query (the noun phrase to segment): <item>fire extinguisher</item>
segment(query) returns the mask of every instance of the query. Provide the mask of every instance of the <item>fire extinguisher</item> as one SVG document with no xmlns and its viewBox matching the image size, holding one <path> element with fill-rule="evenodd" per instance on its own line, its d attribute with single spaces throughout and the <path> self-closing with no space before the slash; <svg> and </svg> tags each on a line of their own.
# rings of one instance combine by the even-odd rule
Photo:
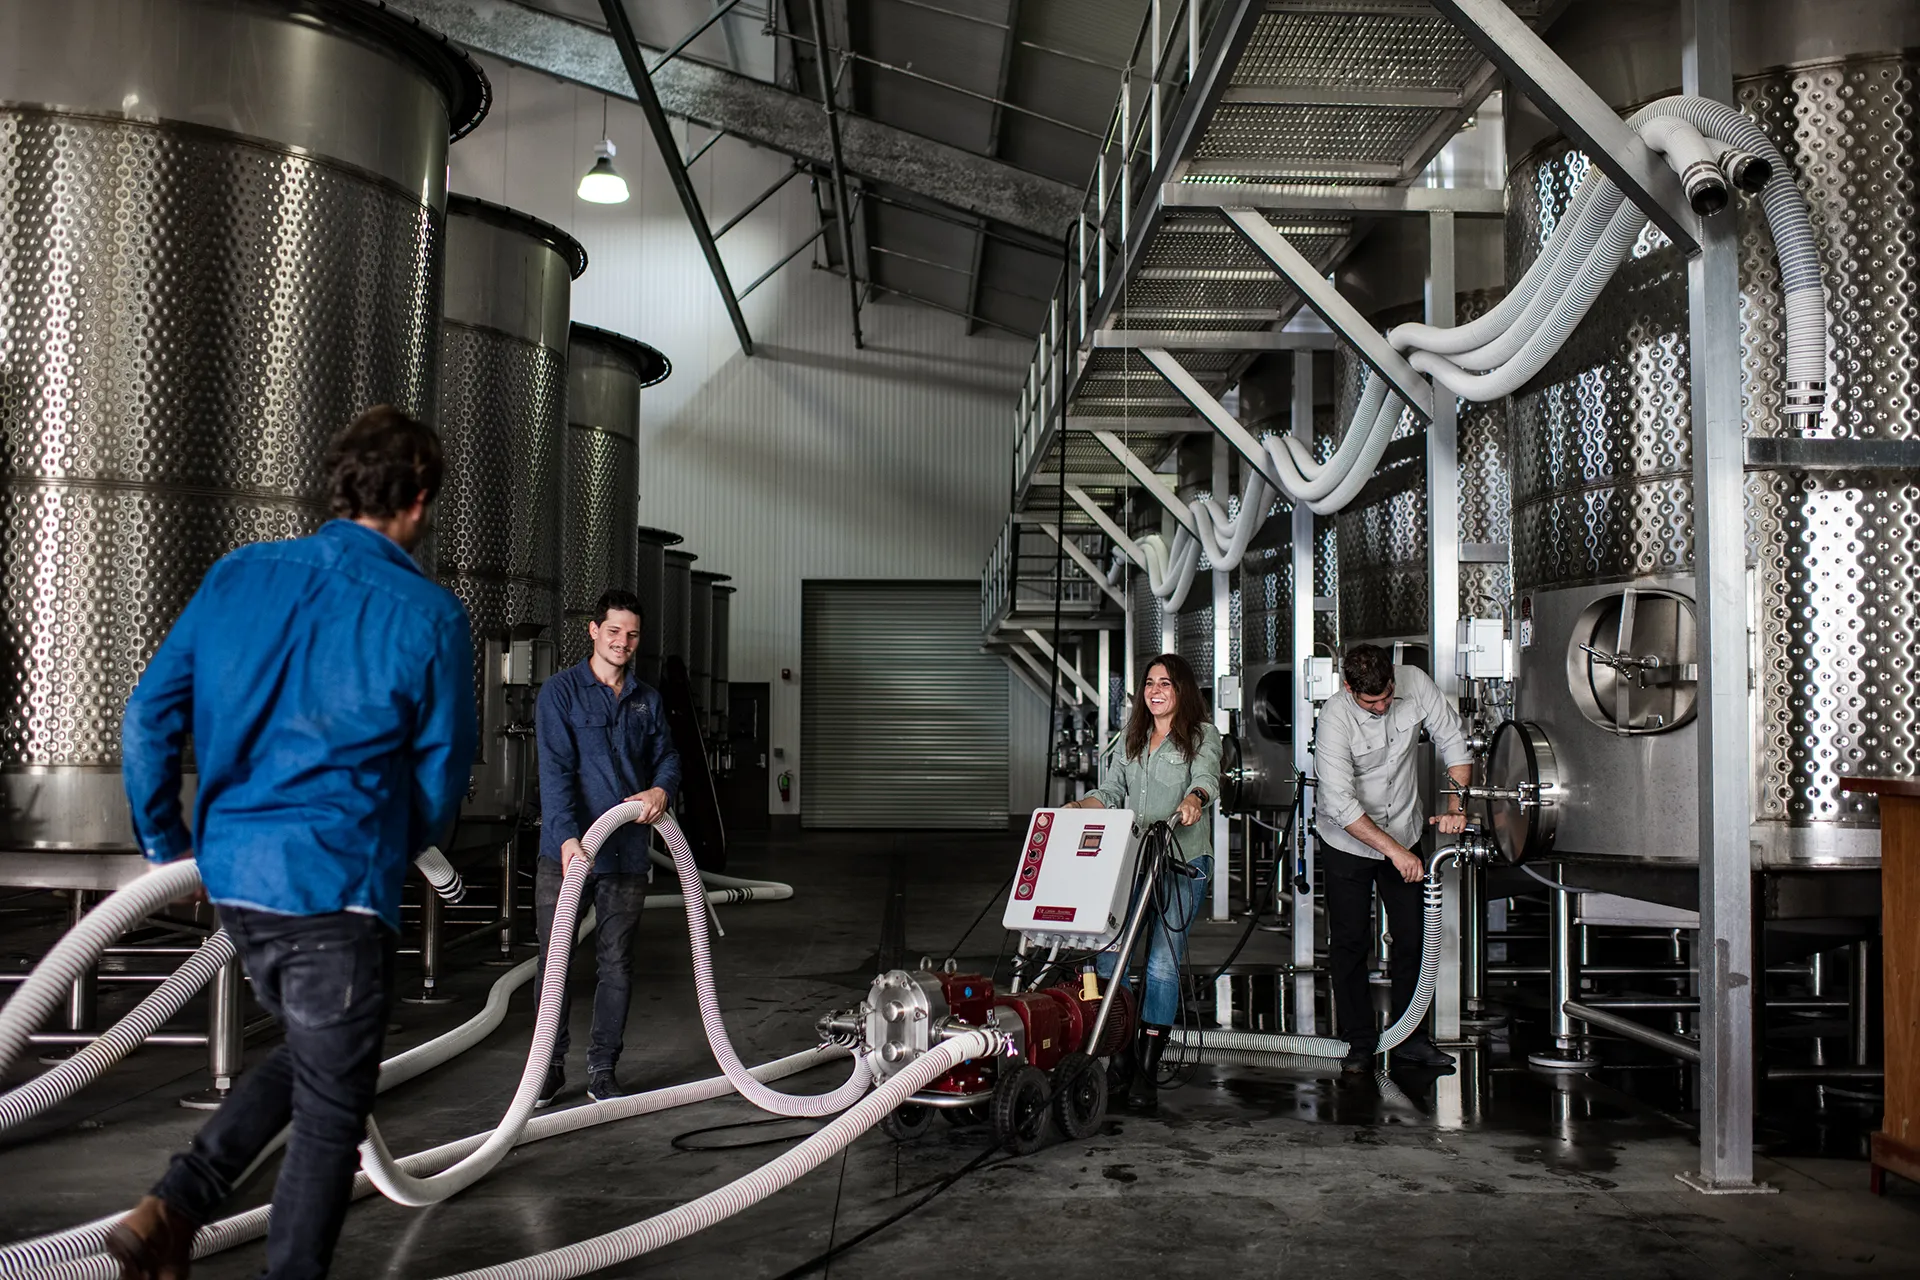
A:
<svg viewBox="0 0 1920 1280">
<path fill-rule="evenodd" d="M 793 774 L 789 771 L 783 771 L 778 775 L 776 782 L 782 803 L 786 803 L 791 801 Z"/>
</svg>

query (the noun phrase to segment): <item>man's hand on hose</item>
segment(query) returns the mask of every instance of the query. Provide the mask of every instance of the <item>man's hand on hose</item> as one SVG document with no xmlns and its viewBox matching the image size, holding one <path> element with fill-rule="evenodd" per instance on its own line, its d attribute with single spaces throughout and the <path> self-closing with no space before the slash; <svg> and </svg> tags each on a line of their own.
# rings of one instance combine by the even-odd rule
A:
<svg viewBox="0 0 1920 1280">
<path fill-rule="evenodd" d="M 665 814 L 668 804 L 668 799 L 663 789 L 655 787 L 625 798 L 627 802 L 639 802 L 647 806 L 637 820 L 643 823 L 652 824 Z"/>
<path fill-rule="evenodd" d="M 1387 850 L 1387 857 L 1399 872 L 1405 882 L 1412 883 L 1421 881 L 1424 877 L 1424 866 L 1417 856 L 1403 848 Z"/>
<path fill-rule="evenodd" d="M 565 840 L 562 846 L 561 853 L 561 861 L 563 876 L 576 858 L 583 858 L 587 856 L 581 842 L 578 838 Z"/>
</svg>

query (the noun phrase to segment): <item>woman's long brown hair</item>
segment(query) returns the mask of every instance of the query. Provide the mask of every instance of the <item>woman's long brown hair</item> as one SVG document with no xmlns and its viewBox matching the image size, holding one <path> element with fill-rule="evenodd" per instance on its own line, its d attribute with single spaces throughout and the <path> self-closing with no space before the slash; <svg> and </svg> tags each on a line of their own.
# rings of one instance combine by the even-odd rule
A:
<svg viewBox="0 0 1920 1280">
<path fill-rule="evenodd" d="M 1153 657 L 1147 662 L 1126 728 L 1126 753 L 1128 760 L 1144 757 L 1155 720 L 1144 697 L 1145 682 L 1155 667 L 1162 667 L 1173 684 L 1177 700 L 1169 733 L 1187 760 L 1192 760 L 1199 750 L 1206 711 L 1206 705 L 1191 666 L 1179 654 L 1168 653 Z"/>
</svg>

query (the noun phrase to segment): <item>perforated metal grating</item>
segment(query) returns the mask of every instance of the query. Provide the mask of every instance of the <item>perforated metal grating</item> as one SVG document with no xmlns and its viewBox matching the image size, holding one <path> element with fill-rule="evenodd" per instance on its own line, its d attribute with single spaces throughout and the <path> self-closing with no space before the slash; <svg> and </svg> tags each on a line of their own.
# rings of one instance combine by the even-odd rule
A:
<svg viewBox="0 0 1920 1280">
<path fill-rule="evenodd" d="M 1349 105 L 1299 105 L 1275 106 L 1226 104 L 1216 111 L 1194 158 L 1204 161 L 1242 160 L 1251 162 L 1249 172 L 1262 172 L 1260 165 L 1282 161 L 1321 162 L 1321 172 L 1339 173 L 1352 164 L 1404 165 L 1415 146 L 1449 114 L 1443 110 L 1408 107 L 1360 107 Z"/>
<path fill-rule="evenodd" d="M 1233 74 L 1232 86 L 1321 86 L 1463 88 L 1482 63 L 1480 55 L 1451 24 L 1423 3 L 1405 13 L 1379 12 L 1388 6 L 1370 5 L 1371 12 L 1312 12 L 1316 5 L 1274 5 L 1262 18 Z"/>
</svg>

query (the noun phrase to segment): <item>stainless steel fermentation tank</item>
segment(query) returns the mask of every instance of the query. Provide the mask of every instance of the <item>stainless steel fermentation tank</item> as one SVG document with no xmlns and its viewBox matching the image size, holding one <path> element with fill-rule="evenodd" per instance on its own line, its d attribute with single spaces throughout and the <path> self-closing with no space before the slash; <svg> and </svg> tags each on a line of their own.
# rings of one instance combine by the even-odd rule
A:
<svg viewBox="0 0 1920 1280">
<path fill-rule="evenodd" d="M 711 721 L 715 740 L 724 740 L 730 737 L 731 607 L 736 588 L 723 581 L 714 584 L 712 610 L 712 647 L 711 670 L 712 694 Z"/>
<path fill-rule="evenodd" d="M 726 660 L 730 606 L 726 599 L 733 593 L 730 575 L 695 570 L 691 576 L 689 671 L 693 686 L 695 703 L 704 734 L 710 741 L 724 731 Z"/>
<path fill-rule="evenodd" d="M 131 687 L 214 559 L 244 543 L 310 534 L 328 515 L 321 461 L 329 437 L 370 404 L 386 402 L 429 419 L 435 410 L 447 145 L 485 114 L 487 83 L 471 61 L 416 25 L 356 0 L 95 0 L 8 5 L 0 13 L 0 325 L 0 450 L 4 451 L 5 688 L 10 709 L 0 756 L 6 849 L 115 849 L 133 844 L 119 774 L 121 717 Z"/>
<path fill-rule="evenodd" d="M 638 504 L 638 438 L 642 389 L 662 381 L 671 372 L 667 358 L 649 345 L 606 330 L 575 323 L 571 328 L 566 475 L 561 509 L 565 619 L 559 635 L 559 660 L 565 666 L 584 660 L 591 648 L 587 627 L 601 593 L 615 587 L 639 592 L 645 612 L 637 670 L 647 683 L 657 683 L 660 625 L 658 561 L 665 542 L 650 543 L 645 529 L 636 540 L 633 530 Z M 650 545 L 653 553 L 645 569 L 641 564 Z"/>
<path fill-rule="evenodd" d="M 469 197 L 452 196 L 448 208 L 439 423 L 447 467 L 428 558 L 441 582 L 463 599 L 472 628 L 480 738 L 465 818 L 506 820 L 516 818 L 531 798 L 533 700 L 539 684 L 554 669 L 554 643 L 561 630 L 561 499 L 568 401 L 568 333 L 571 283 L 586 269 L 586 253 L 566 232 L 520 212 Z"/>
<path fill-rule="evenodd" d="M 665 553 L 664 591 L 662 629 L 662 659 L 678 657 L 691 668 L 690 657 L 692 634 L 692 567 L 698 557 L 691 553 L 669 548 Z"/>
<path fill-rule="evenodd" d="M 1698 778 L 1687 291 L 1684 259 L 1650 230 L 1561 354 L 1513 399 L 1515 584 L 1520 622 L 1518 716 L 1539 726 L 1539 742 L 1508 733 L 1493 760 L 1496 783 L 1540 771 L 1556 787 L 1556 851 L 1680 863 L 1696 858 Z M 1753 845 L 1762 867 L 1871 866 L 1878 856 L 1875 801 L 1840 792 L 1841 774 L 1913 775 L 1920 690 L 1919 484 L 1912 473 L 1774 470 L 1747 472 Z M 1920 279 L 1912 176 L 1920 166 L 1913 120 L 1920 111 L 1920 8 L 1904 0 L 1835 6 L 1735 1 L 1736 99 L 1784 152 L 1810 201 L 1829 294 L 1828 403 L 1818 435 L 1907 440 L 1919 433 Z M 1612 104 L 1623 110 L 1675 90 L 1678 5 L 1631 3 L 1568 10 L 1548 38 Z M 1772 243 L 1758 208 L 1742 200 L 1739 217 L 1747 436 L 1783 436 L 1782 305 Z M 1536 258 L 1587 165 L 1536 114 L 1510 113 L 1508 269 L 1515 274 Z M 1657 663 L 1640 681 L 1611 660 L 1616 653 Z"/>
<path fill-rule="evenodd" d="M 683 541 L 681 535 L 645 526 L 638 528 L 636 546 L 636 584 L 644 611 L 641 649 L 636 661 L 636 669 L 643 681 L 657 688 L 660 682 L 663 661 L 669 646 L 669 633 L 678 627 L 668 603 L 670 596 L 667 561 L 668 549 Z"/>
</svg>

